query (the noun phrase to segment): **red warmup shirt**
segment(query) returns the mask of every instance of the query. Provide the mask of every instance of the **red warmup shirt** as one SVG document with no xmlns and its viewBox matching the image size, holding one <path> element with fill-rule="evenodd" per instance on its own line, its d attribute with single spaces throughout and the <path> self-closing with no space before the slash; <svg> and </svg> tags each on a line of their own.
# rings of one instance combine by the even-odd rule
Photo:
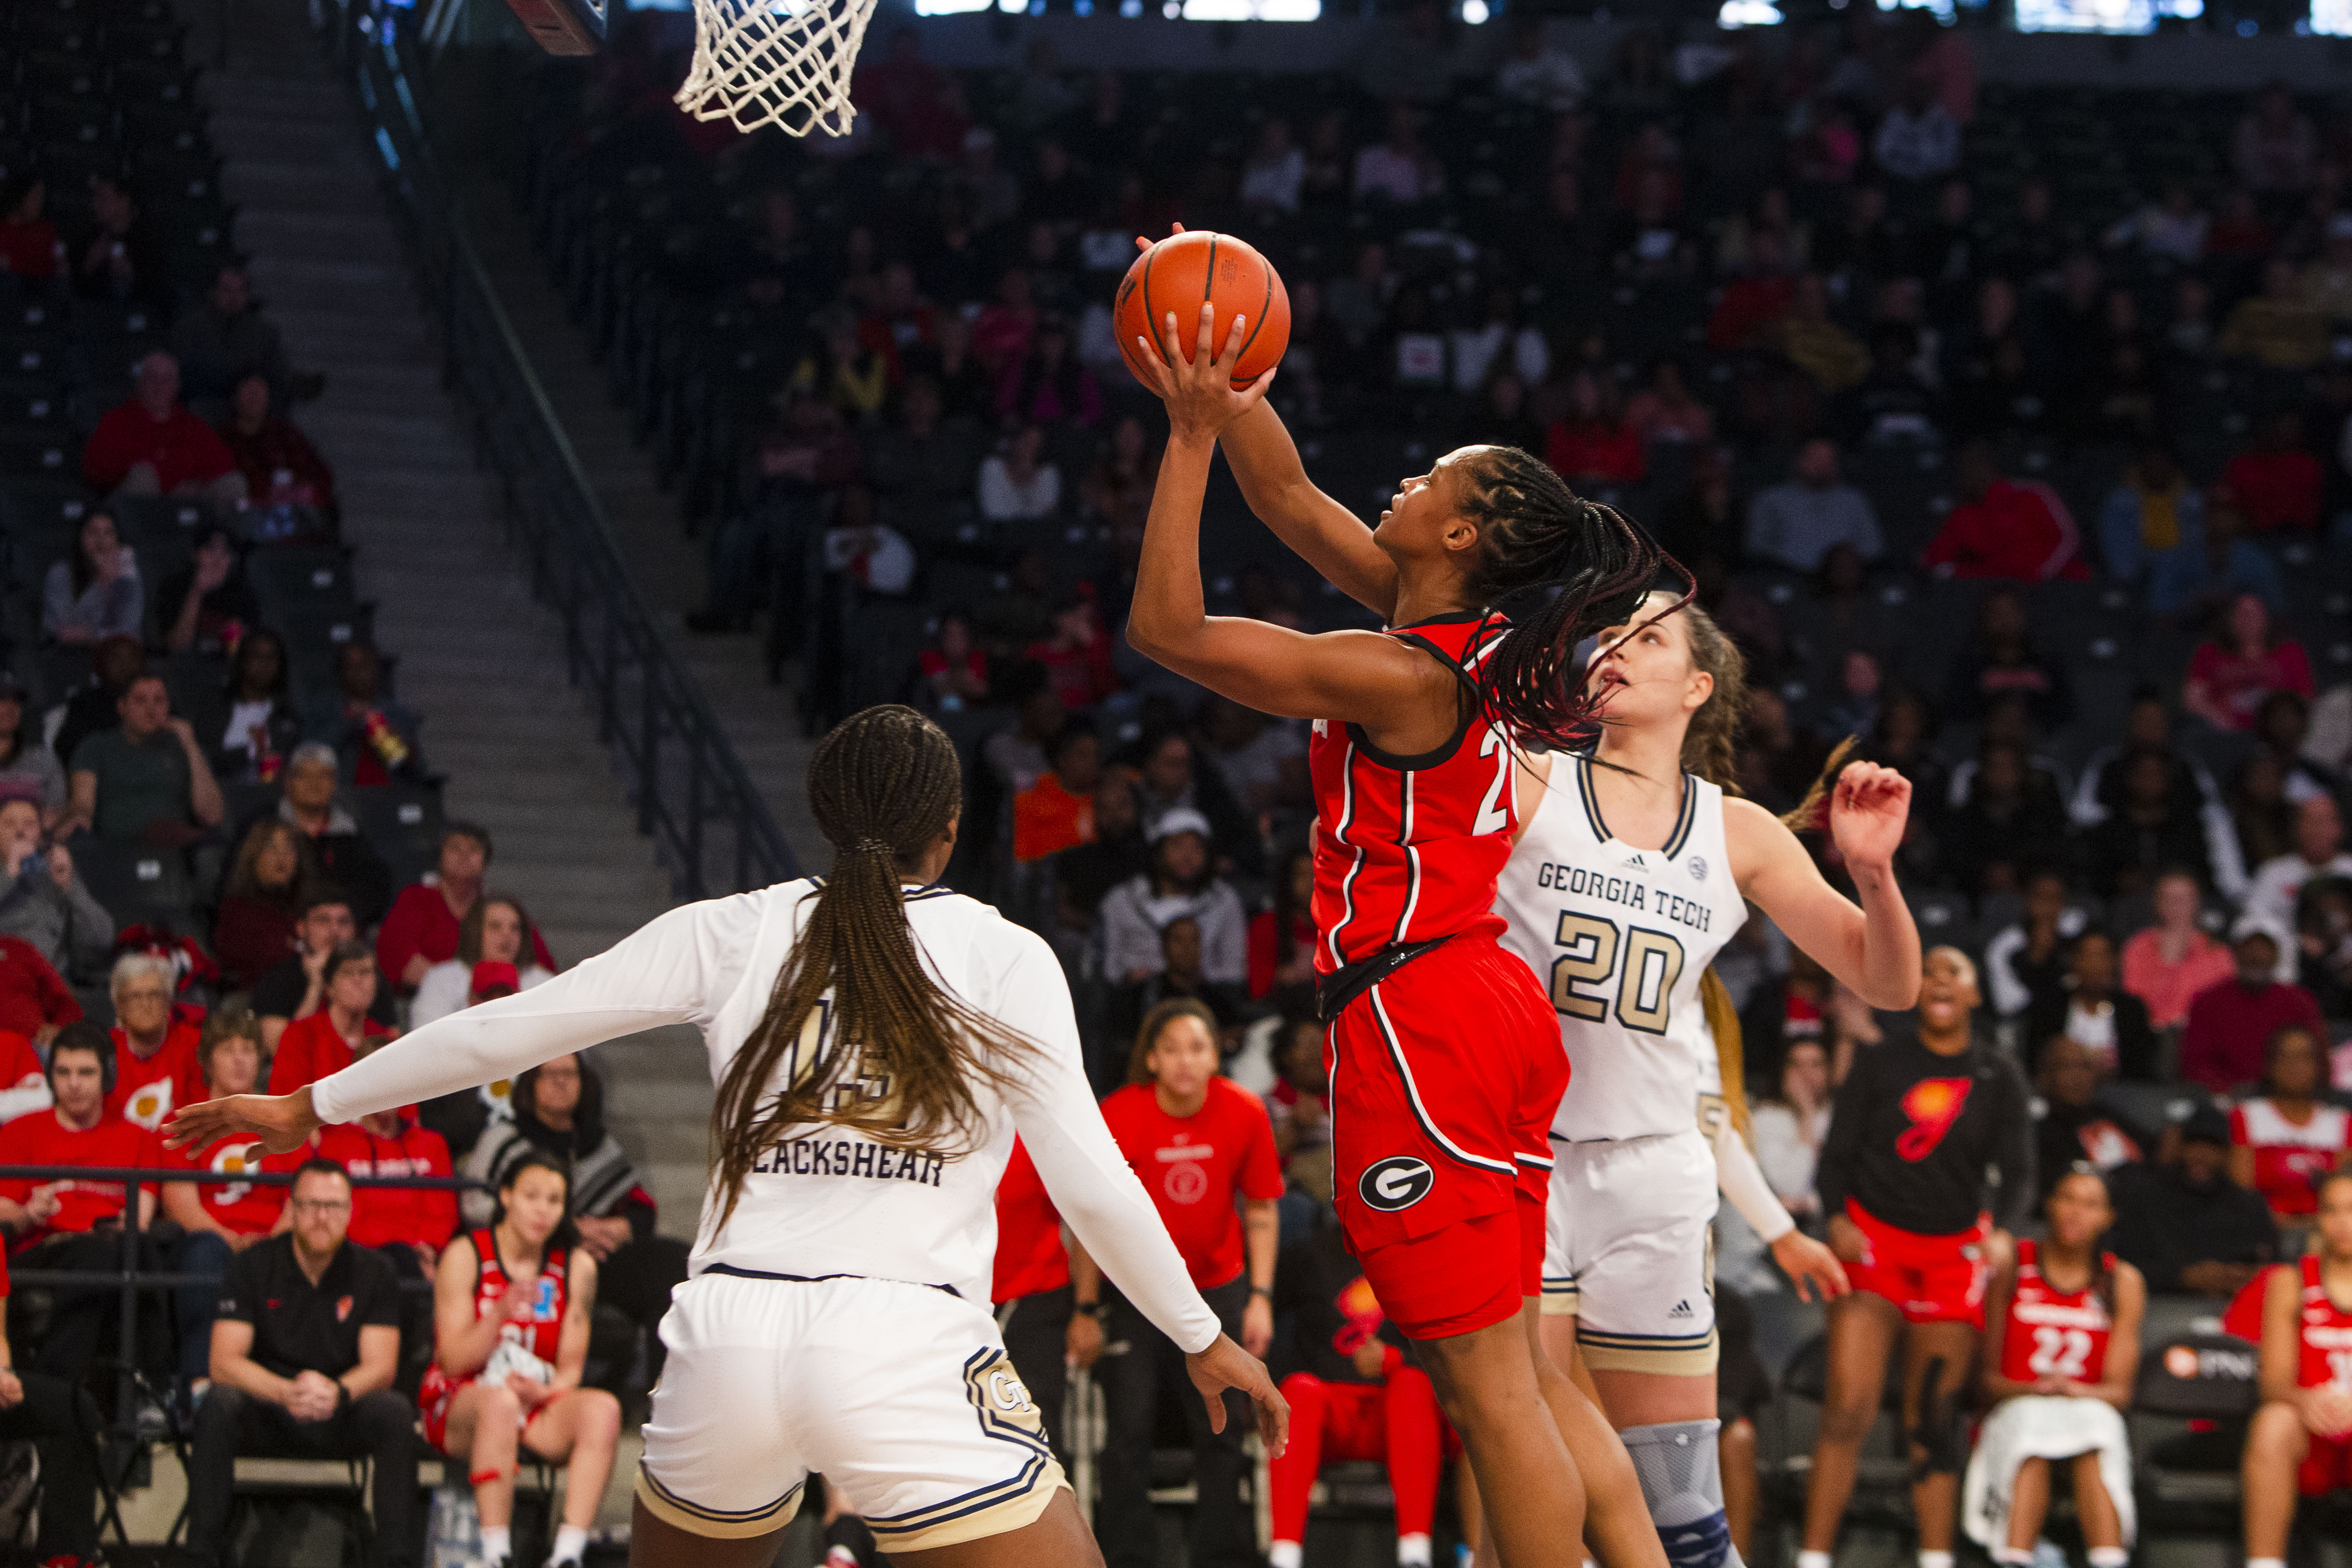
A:
<svg viewBox="0 0 2352 1568">
<path fill-rule="evenodd" d="M 380 968 L 395 984 L 400 984 L 410 957 L 421 954 L 433 963 L 446 962 L 457 954 L 460 922 L 436 888 L 421 882 L 403 889 L 380 927 L 376 951 Z M 535 925 L 529 934 L 538 964 L 552 973 L 557 966 Z"/>
<path fill-rule="evenodd" d="M 322 1006 L 316 1012 L 290 1023 L 281 1037 L 271 1064 L 266 1092 L 274 1095 L 289 1093 L 352 1064 L 354 1050 L 334 1027 L 330 1008 Z M 363 1016 L 363 1039 L 390 1036 L 392 1031 Z"/>
<path fill-rule="evenodd" d="M 106 1111 L 146 1131 L 156 1132 L 174 1110 L 212 1098 L 204 1082 L 196 1054 L 201 1036 L 196 1026 L 175 1019 L 168 1029 L 163 1045 L 152 1056 L 142 1059 L 131 1048 L 126 1032 L 119 1026 L 110 1031 L 115 1048 L 115 1081 L 106 1100 Z"/>
<path fill-rule="evenodd" d="M 1246 1261 L 1237 1197 L 1270 1202 L 1285 1191 L 1268 1114 L 1257 1098 L 1223 1077 L 1212 1078 L 1202 1110 L 1181 1119 L 1161 1110 L 1151 1083 L 1129 1085 L 1116 1091 L 1101 1104 L 1104 1119 L 1162 1218 L 1196 1285 L 1208 1289 L 1227 1284 L 1240 1275 Z"/>
<path fill-rule="evenodd" d="M 446 1189 L 380 1188 L 355 1186 L 349 1237 L 353 1243 L 373 1247 L 398 1242 L 422 1242 L 436 1249 L 447 1245 L 459 1221 L 456 1192 Z M 358 1122 L 327 1125 L 317 1136 L 317 1156 L 336 1162 L 355 1178 L 373 1175 L 390 1177 L 451 1175 L 453 1164 L 444 1138 L 404 1117 L 397 1139 L 377 1138 Z"/>
<path fill-rule="evenodd" d="M 2266 1042 L 2277 1029 L 2291 1024 L 2301 1026 L 2326 1038 L 2321 1014 L 2312 994 L 2299 986 L 2273 983 L 2249 991 L 2233 976 L 2201 992 L 2190 1002 L 2179 1061 L 2179 1074 L 2185 1080 L 2224 1094 L 2262 1078 Z"/>
<path fill-rule="evenodd" d="M 217 1223 L 240 1235 L 266 1236 L 274 1228 L 288 1195 L 288 1188 L 243 1181 L 194 1184 L 204 1212 Z M 209 1171 L 230 1176 L 268 1173 L 289 1173 L 310 1155 L 306 1149 L 285 1155 L 267 1155 L 258 1142 L 239 1134 L 220 1139 L 201 1150 L 163 1150 L 165 1165 L 182 1169 Z"/>
<path fill-rule="evenodd" d="M 1967 579 L 2003 579 L 2035 582 L 2052 579 L 2086 580 L 2091 574 L 2079 557 L 2079 531 L 2063 500 L 2045 484 L 1996 480 L 1980 501 L 1956 506 L 1921 557 L 1923 566 L 1932 571 L 1948 567 L 1952 576 Z"/>
<path fill-rule="evenodd" d="M 0 1129 L 0 1164 L 113 1167 L 148 1167 L 163 1165 L 162 1150 L 152 1134 L 110 1116 L 87 1131 L 66 1127 L 54 1110 L 16 1119 Z M 17 1177 L 0 1180 L 0 1195 L 22 1205 L 41 1186 L 56 1185 L 61 1205 L 45 1226 L 35 1227 L 11 1242 L 8 1250 L 16 1253 L 52 1235 L 87 1232 L 101 1221 L 121 1216 L 124 1206 L 123 1183 L 70 1180 L 56 1183 Z"/>
<path fill-rule="evenodd" d="M 1058 1214 L 1024 1143 L 1017 1138 L 996 1194 L 997 1236 L 992 1301 L 1001 1303 L 1060 1289 L 1071 1283 L 1071 1272 Z"/>
<path fill-rule="evenodd" d="M 41 1059 L 31 1039 L 20 1033 L 0 1028 L 0 1091 L 22 1089 L 44 1083 L 47 1076 Z"/>
<path fill-rule="evenodd" d="M 2320 518 L 2324 473 L 2319 461 L 2302 450 L 2242 454 L 2226 465 L 2222 483 L 2234 498 L 2249 529 L 2259 533 L 2285 530 L 2310 531 L 2316 529 Z"/>
<path fill-rule="evenodd" d="M 183 406 L 175 405 L 171 414 L 159 421 L 135 400 L 115 406 L 100 417 L 83 454 L 83 476 L 94 489 L 106 492 L 119 486 L 134 465 L 152 464 L 165 495 L 187 482 L 207 483 L 235 470 L 234 458 L 214 429 Z"/>
<path fill-rule="evenodd" d="M 0 935 L 0 1029 L 36 1037 L 45 1028 L 80 1020 L 84 1012 L 65 983 L 37 948 L 16 936 Z"/>
<path fill-rule="evenodd" d="M 2254 1164 L 2252 1189 L 2265 1198 L 2274 1215 L 2286 1217 L 2314 1215 L 2317 1208 L 2316 1184 L 2352 1146 L 2352 1113 L 2334 1105 L 2314 1105 L 2304 1122 L 2292 1121 L 2268 1097 L 2255 1097 L 2242 1102 L 2231 1111 L 2232 1145 L 2252 1150 Z"/>
</svg>

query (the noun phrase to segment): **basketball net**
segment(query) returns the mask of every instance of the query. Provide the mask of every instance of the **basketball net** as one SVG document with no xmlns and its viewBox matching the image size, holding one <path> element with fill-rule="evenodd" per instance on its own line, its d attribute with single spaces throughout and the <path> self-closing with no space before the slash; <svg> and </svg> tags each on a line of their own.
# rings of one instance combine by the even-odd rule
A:
<svg viewBox="0 0 2352 1568">
<path fill-rule="evenodd" d="M 676 99 L 679 107 L 701 121 L 726 120 L 746 133 L 771 123 L 797 137 L 819 129 L 835 137 L 849 135 L 856 110 L 850 100 L 851 73 L 877 0 L 695 0 L 697 39 L 692 67 Z"/>
</svg>

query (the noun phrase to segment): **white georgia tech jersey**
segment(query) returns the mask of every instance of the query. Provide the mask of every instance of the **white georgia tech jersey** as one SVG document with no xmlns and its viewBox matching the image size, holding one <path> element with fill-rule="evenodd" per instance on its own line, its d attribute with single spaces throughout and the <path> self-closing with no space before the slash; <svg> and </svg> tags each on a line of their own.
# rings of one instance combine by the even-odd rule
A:
<svg viewBox="0 0 2352 1568">
<path fill-rule="evenodd" d="M 1499 879 L 1496 909 L 1507 922 L 1503 944 L 1532 968 L 1557 1011 L 1573 1076 L 1551 1130 L 1560 1140 L 1581 1142 L 1663 1135 L 1689 1130 L 1701 1089 L 1717 1088 L 1701 1066 L 1714 1056 L 1699 996 L 1702 973 L 1746 918 L 1746 908 L 1730 870 L 1720 788 L 1685 773 L 1680 817 L 1663 848 L 1639 850 L 1611 837 L 1591 784 L 1592 763 L 1580 754 L 1559 753 L 1538 805 Z"/>
<path fill-rule="evenodd" d="M 1204 1348 L 1219 1332 L 1165 1227 L 1106 1126 L 1087 1084 L 1067 983 L 1049 946 L 988 907 L 940 887 L 904 891 L 906 918 L 921 960 L 943 988 L 1026 1037 L 1034 1047 L 1023 1059 L 995 1061 L 1003 1081 L 970 1084 L 978 1114 L 968 1150 L 955 1156 L 889 1146 L 833 1123 L 793 1128 L 754 1160 L 734 1212 L 721 1223 L 716 1201 L 707 1201 L 691 1268 L 802 1277 L 852 1275 L 946 1287 L 983 1306 L 988 1302 L 995 1237 L 994 1194 L 1018 1128 L 1064 1220 L 1142 1313 L 1188 1352 Z M 814 903 L 817 884 L 805 879 L 672 910 L 608 951 L 530 990 L 441 1017 L 312 1087 L 313 1109 L 329 1122 L 468 1088 L 619 1036 L 665 1025 L 689 1024 L 701 1033 L 714 1085 L 756 1030 Z M 829 999 L 814 1011 L 771 1080 L 777 1091 L 846 1045 L 834 1037 Z M 856 1072 L 842 1071 L 835 1092 L 887 1101 L 893 1093 L 886 1062 L 861 1051 Z"/>
</svg>

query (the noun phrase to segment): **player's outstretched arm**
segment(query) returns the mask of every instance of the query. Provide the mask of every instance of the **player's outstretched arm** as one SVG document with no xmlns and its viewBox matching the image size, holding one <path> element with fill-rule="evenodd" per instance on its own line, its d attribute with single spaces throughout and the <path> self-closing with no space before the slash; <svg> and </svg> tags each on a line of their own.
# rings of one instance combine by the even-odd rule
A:
<svg viewBox="0 0 2352 1568">
<path fill-rule="evenodd" d="M 1213 1431 L 1223 1432 L 1226 1413 L 1222 1394 L 1228 1388 L 1241 1393 L 1253 1403 L 1261 1438 L 1269 1458 L 1280 1457 L 1286 1447 L 1290 1409 L 1262 1363 L 1222 1332 L 1204 1351 L 1185 1357 L 1187 1372 L 1204 1402 Z"/>
<path fill-rule="evenodd" d="M 1213 352 L 1213 308 L 1203 305 L 1196 324 L 1194 354 L 1171 367 L 1152 354 L 1148 359 L 1171 416 L 1171 432 L 1149 515 L 1127 637 L 1138 650 L 1177 673 L 1244 705 L 1279 716 L 1383 724 L 1445 672 L 1396 639 L 1364 631 L 1308 635 L 1254 619 L 1207 616 L 1200 563 L 1200 517 L 1210 466 L 1219 440 L 1241 415 L 1259 405 L 1270 372 L 1244 392 L 1232 389 L 1229 373 L 1246 339 L 1246 320 L 1235 317 L 1222 353 Z M 1172 357 L 1180 337 L 1173 311 L 1165 322 Z"/>
<path fill-rule="evenodd" d="M 1916 1005 L 1923 953 L 1916 926 L 1896 884 L 1893 858 L 1903 837 L 1911 790 L 1909 783 L 1893 770 L 1863 762 L 1845 766 L 1831 794 L 1830 832 L 1862 900 L 1859 907 L 1830 887 L 1794 835 L 1774 816 L 1748 801 L 1725 801 L 1726 826 L 1736 879 L 1743 896 L 1756 903 L 1795 943 L 1878 1010 L 1905 1011 Z"/>
<path fill-rule="evenodd" d="M 306 1085 L 290 1093 L 278 1096 L 242 1094 L 182 1107 L 167 1121 L 163 1132 L 164 1142 L 173 1149 L 205 1148 L 224 1136 L 243 1135 L 257 1138 L 268 1153 L 287 1153 L 302 1145 L 323 1124 L 313 1106 L 311 1086 Z"/>
</svg>

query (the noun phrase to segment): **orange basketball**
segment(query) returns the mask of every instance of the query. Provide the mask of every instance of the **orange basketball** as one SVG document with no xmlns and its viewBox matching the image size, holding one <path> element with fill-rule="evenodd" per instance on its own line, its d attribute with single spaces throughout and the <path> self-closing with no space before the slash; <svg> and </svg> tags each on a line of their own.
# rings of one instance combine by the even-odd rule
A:
<svg viewBox="0 0 2352 1568">
<path fill-rule="evenodd" d="M 1231 235 L 1192 230 L 1160 240 L 1138 258 L 1120 284 L 1114 305 L 1115 328 L 1129 369 L 1148 387 L 1152 386 L 1140 360 L 1139 336 L 1165 361 L 1166 315 L 1172 310 L 1178 317 L 1178 344 L 1189 354 L 1196 340 L 1199 309 L 1204 299 L 1216 306 L 1213 347 L 1222 353 L 1234 315 L 1246 317 L 1245 344 L 1234 369 L 1233 385 L 1242 389 L 1281 359 L 1286 346 L 1291 320 L 1286 289 L 1276 270 L 1255 247 Z"/>
</svg>

